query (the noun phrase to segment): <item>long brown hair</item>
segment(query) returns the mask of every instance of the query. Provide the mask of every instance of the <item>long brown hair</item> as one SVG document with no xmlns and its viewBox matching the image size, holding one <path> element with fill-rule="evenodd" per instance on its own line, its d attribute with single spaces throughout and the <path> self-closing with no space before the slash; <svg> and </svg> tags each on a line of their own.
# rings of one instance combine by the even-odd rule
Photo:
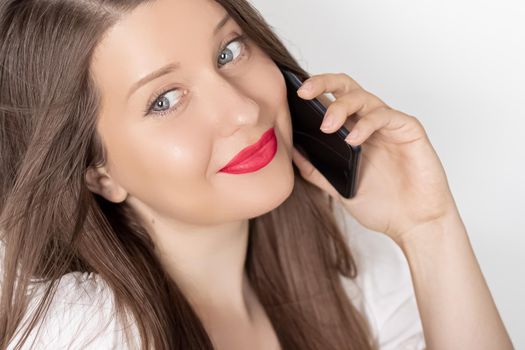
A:
<svg viewBox="0 0 525 350">
<path fill-rule="evenodd" d="M 177 285 L 162 268 L 147 232 L 126 203 L 112 203 L 88 190 L 84 175 L 87 167 L 104 164 L 104 150 L 95 129 L 100 97 L 89 70 L 92 53 L 105 31 L 124 14 L 147 0 L 3 0 L 0 5 L 0 228 L 5 251 L 0 308 L 0 347 L 6 349 L 30 303 L 26 292 L 35 281 L 46 282 L 44 296 L 18 346 L 22 344 L 48 308 L 61 276 L 74 271 L 97 273 L 112 290 L 118 318 L 123 322 L 128 311 L 136 321 L 143 349 L 213 349 L 212 343 L 196 313 Z M 249 242 L 245 269 L 250 281 L 274 328 L 283 349 L 361 349 L 375 348 L 366 320 L 351 303 L 340 281 L 341 277 L 354 279 L 357 275 L 356 265 L 332 211 L 332 198 L 303 179 L 294 164 L 295 182 L 293 192 L 279 207 L 249 221 Z M 244 0 L 216 0 L 234 19 L 253 42 L 268 54 L 278 66 L 295 72 L 304 79 L 310 76 L 301 68 L 257 10 Z"/>
</svg>

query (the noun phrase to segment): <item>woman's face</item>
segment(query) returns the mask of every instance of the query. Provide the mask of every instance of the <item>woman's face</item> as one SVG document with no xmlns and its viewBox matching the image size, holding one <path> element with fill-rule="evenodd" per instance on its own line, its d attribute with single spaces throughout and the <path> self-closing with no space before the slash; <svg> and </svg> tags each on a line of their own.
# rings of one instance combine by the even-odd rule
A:
<svg viewBox="0 0 525 350">
<path fill-rule="evenodd" d="M 206 0 L 158 0 L 137 8 L 125 16 L 107 32 L 94 53 L 91 71 L 102 94 L 101 108 L 97 128 L 107 152 L 105 170 L 110 178 L 99 182 L 106 189 L 100 189 L 101 194 L 113 201 L 125 200 L 149 220 L 168 219 L 193 224 L 210 224 L 256 217 L 280 205 L 291 193 L 294 179 L 291 159 L 292 131 L 284 78 L 275 63 L 260 49 L 251 42 L 230 41 L 243 32 L 233 19 L 229 19 L 215 32 L 215 28 L 227 13 L 218 3 Z M 271 162 L 257 171 L 240 174 L 219 172 L 240 150 L 256 142 L 266 130 L 273 127 L 277 140 L 277 151 Z M 155 78 L 136 85 L 142 79 L 159 69 L 166 74 L 154 74 Z M 106 193 L 122 193 L 118 200 Z M 160 69 L 169 65 L 178 67 L 171 70 Z"/>
</svg>

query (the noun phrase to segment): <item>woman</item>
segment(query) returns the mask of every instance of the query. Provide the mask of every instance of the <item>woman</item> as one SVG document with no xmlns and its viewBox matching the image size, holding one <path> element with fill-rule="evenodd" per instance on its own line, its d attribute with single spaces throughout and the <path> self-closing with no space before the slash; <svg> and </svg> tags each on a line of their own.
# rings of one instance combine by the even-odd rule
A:
<svg viewBox="0 0 525 350">
<path fill-rule="evenodd" d="M 345 74 L 323 74 L 312 77 L 300 96 L 308 100 L 330 91 L 337 99 L 329 105 L 325 132 L 333 132 L 343 124 L 352 130 L 348 143 L 363 146 L 362 179 L 355 199 L 344 199 L 292 146 L 292 132 L 284 79 L 278 67 L 288 68 L 304 78 L 309 78 L 254 9 L 243 0 L 97 0 L 7 1 L 0 4 L 1 66 L 1 225 L 5 250 L 1 308 L 2 348 L 23 344 L 30 346 L 41 324 L 88 324 L 76 334 L 62 333 L 59 339 L 42 335 L 36 348 L 58 348 L 62 344 L 77 348 L 95 347 L 161 349 L 375 349 L 366 320 L 347 297 L 339 277 L 357 277 L 356 265 L 332 213 L 333 199 L 366 227 L 386 234 L 401 248 L 409 263 L 427 346 L 433 349 L 511 349 L 511 344 L 472 251 L 440 163 L 418 119 L 388 107 Z M 275 139 L 278 146 L 270 163 L 249 173 L 237 173 L 226 165 L 242 149 L 260 140 L 262 134 Z M 101 327 L 98 336 L 86 337 L 84 331 L 95 325 Z M 125 336 L 106 339 L 107 334 L 120 334 Z"/>
</svg>

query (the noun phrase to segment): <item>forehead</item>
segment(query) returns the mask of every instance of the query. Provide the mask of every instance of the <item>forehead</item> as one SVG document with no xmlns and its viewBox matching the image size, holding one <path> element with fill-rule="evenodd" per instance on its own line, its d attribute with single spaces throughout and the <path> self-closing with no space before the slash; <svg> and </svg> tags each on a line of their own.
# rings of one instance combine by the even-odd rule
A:
<svg viewBox="0 0 525 350">
<path fill-rule="evenodd" d="M 191 29 L 192 28 L 213 26 L 216 19 L 225 15 L 226 11 L 216 1 L 208 0 L 156 0 L 154 1 L 146 2 L 133 10 L 123 15 L 113 28 L 114 33 L 118 32 L 122 30 L 129 31 L 135 29 L 140 29 L 151 28 L 153 30 Z"/>
<path fill-rule="evenodd" d="M 109 70 L 116 75 L 120 71 L 125 70 L 128 77 L 132 74 L 136 77 L 145 75 L 153 68 L 159 67 L 169 62 L 191 60 L 195 58 L 188 51 L 209 49 L 210 44 L 213 40 L 213 29 L 217 24 L 227 13 L 223 7 L 215 1 L 205 0 L 157 0 L 139 6 L 130 12 L 125 14 L 107 31 L 95 50 L 93 57 L 92 69 L 96 77 L 98 73 L 106 74 Z M 235 25 L 235 21 L 231 19 L 226 27 Z M 119 62 L 123 64 L 114 65 Z"/>
</svg>

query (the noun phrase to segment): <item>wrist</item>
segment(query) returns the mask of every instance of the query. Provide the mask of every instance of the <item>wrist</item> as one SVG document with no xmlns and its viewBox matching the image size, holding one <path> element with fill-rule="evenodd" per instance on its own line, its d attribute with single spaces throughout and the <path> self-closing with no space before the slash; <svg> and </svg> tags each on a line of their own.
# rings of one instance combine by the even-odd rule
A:
<svg viewBox="0 0 525 350">
<path fill-rule="evenodd" d="M 434 243 L 441 242 L 446 239 L 450 239 L 459 234 L 466 234 L 466 229 L 462 220 L 458 212 L 454 211 L 447 215 L 440 218 L 428 222 L 422 223 L 403 233 L 398 236 L 395 241 L 402 250 L 403 252 L 422 245 L 428 246 Z"/>
<path fill-rule="evenodd" d="M 399 243 L 408 263 L 427 346 L 433 349 L 514 349 L 502 321 L 476 258 L 464 225 L 458 213 L 415 227 L 404 235 Z"/>
</svg>

